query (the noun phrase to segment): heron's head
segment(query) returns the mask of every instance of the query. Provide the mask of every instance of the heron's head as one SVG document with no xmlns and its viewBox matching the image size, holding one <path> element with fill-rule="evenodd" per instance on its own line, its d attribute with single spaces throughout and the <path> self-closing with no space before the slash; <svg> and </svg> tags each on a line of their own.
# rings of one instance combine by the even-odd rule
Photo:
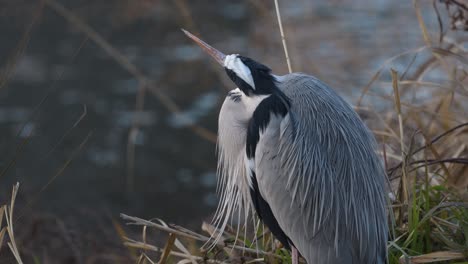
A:
<svg viewBox="0 0 468 264">
<path fill-rule="evenodd" d="M 241 150 L 245 144 L 247 130 L 249 122 L 257 108 L 266 98 L 272 96 L 269 104 L 264 107 L 269 108 L 274 113 L 283 106 L 290 107 L 289 99 L 281 92 L 277 86 L 277 79 L 271 72 L 270 68 L 250 58 L 236 54 L 226 55 L 219 51 L 185 30 L 182 30 L 185 34 L 200 46 L 203 50 L 214 58 L 225 70 L 230 79 L 236 84 L 238 88 L 232 90 L 228 93 L 220 111 L 218 123 L 219 127 L 218 134 L 222 148 L 233 150 L 232 153 L 243 153 Z M 228 144 L 232 146 L 225 146 Z"/>
<path fill-rule="evenodd" d="M 194 41 L 220 64 L 224 67 L 228 76 L 247 97 L 254 97 L 274 94 L 276 85 L 275 86 L 276 79 L 271 73 L 271 69 L 268 67 L 250 58 L 238 54 L 226 55 L 207 44 L 187 31 L 183 30 L 184 33 Z"/>
</svg>

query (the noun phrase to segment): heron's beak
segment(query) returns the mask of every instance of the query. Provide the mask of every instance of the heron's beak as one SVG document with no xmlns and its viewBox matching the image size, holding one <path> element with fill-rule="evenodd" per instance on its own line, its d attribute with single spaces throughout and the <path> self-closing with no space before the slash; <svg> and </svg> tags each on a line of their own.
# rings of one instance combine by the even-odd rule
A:
<svg viewBox="0 0 468 264">
<path fill-rule="evenodd" d="M 224 60 L 226 56 L 226 55 L 214 48 L 195 36 L 189 32 L 183 29 L 181 29 L 185 34 L 200 46 L 203 50 L 214 58 L 220 65 L 224 66 Z"/>
</svg>

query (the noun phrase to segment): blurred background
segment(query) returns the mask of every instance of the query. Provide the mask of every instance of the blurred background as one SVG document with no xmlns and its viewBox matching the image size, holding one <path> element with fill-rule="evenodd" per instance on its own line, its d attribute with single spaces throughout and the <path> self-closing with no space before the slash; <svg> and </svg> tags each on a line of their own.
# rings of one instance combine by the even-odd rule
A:
<svg viewBox="0 0 468 264">
<path fill-rule="evenodd" d="M 44 219 L 60 219 L 76 236 L 87 235 L 96 245 L 107 239 L 119 243 L 112 238 L 114 232 L 109 220 L 119 221 L 119 212 L 151 219 L 155 217 L 198 229 L 202 220 L 209 220 L 216 207 L 216 165 L 215 144 L 218 112 L 227 91 L 235 87 L 222 70 L 181 32 L 179 28 L 185 28 L 227 54 L 238 53 L 255 59 L 271 67 L 276 74 L 287 74 L 287 69 L 273 1 L 236 1 L 80 0 L 13 1 L 1 0 L 0 5 L 0 132 L 0 195 L 2 204 L 8 200 L 13 183 L 20 182 L 18 218 L 20 223 L 40 222 Z M 374 0 L 344 1 L 299 1 L 280 1 L 280 6 L 293 70 L 315 75 L 339 91 L 354 106 L 363 89 L 389 57 L 425 45 L 412 1 Z M 431 1 L 424 1 L 420 8 L 427 27 L 433 30 L 434 39 L 438 38 L 439 23 Z M 458 31 L 449 29 L 451 21 L 442 1 L 434 1 L 438 6 L 447 36 L 454 38 L 467 37 Z M 423 54 L 417 57 L 402 57 L 391 66 L 402 73 L 411 61 L 423 61 L 427 56 Z M 44 228 L 38 223 L 29 233 L 38 232 Z M 390 81 L 389 73 L 384 71 L 382 81 Z"/>
</svg>

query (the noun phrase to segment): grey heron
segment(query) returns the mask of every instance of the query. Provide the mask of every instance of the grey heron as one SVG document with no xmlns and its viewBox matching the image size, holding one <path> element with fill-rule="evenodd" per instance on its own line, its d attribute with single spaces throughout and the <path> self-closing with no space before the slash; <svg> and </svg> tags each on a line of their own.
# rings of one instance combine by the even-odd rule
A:
<svg viewBox="0 0 468 264">
<path fill-rule="evenodd" d="M 285 247 L 292 250 L 293 262 L 297 263 L 297 250 L 309 263 L 332 264 L 338 263 L 361 264 L 387 263 L 387 225 L 385 192 L 386 176 L 382 163 L 376 152 L 376 142 L 371 132 L 350 105 L 331 88 L 313 76 L 301 73 L 293 73 L 282 76 L 274 75 L 270 68 L 250 58 L 236 54 L 225 55 L 188 32 L 182 31 L 224 67 L 227 75 L 238 87 L 228 92 L 220 111 L 218 123 L 218 169 L 221 198 L 216 215 L 215 221 L 222 230 L 236 211 L 247 222 L 249 213 L 254 210 L 262 221 Z"/>
</svg>

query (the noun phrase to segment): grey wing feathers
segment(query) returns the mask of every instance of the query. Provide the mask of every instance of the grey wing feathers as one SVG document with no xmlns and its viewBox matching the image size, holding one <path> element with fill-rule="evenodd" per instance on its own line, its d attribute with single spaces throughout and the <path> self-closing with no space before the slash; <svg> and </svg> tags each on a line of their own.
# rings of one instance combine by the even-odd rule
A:
<svg viewBox="0 0 468 264">
<path fill-rule="evenodd" d="M 384 193 L 385 175 L 381 162 L 375 152 L 375 143 L 373 137 L 352 108 L 331 89 L 313 77 L 301 74 L 291 74 L 286 76 L 278 86 L 292 101 L 288 115 L 281 119 L 272 120 L 260 138 L 255 155 L 256 170 L 260 191 L 270 205 L 280 225 L 307 260 L 316 260 L 320 263 L 385 263 L 387 230 Z"/>
<path fill-rule="evenodd" d="M 301 253 L 307 259 L 308 263 L 321 263 L 325 264 L 338 263 L 348 263 L 347 260 L 351 259 L 351 248 L 341 248 L 340 256 L 336 256 L 333 243 L 326 242 L 330 238 L 323 232 L 310 239 L 312 229 L 308 228 L 307 221 L 304 221 L 306 213 L 299 203 L 292 203 L 292 195 L 289 191 L 285 190 L 285 176 L 282 171 L 280 162 L 276 162 L 280 156 L 279 150 L 280 138 L 280 126 L 279 117 L 271 118 L 270 123 L 262 134 L 258 143 L 255 156 L 256 174 L 260 193 L 269 204 L 276 219 L 281 228 L 288 236 Z"/>
</svg>

